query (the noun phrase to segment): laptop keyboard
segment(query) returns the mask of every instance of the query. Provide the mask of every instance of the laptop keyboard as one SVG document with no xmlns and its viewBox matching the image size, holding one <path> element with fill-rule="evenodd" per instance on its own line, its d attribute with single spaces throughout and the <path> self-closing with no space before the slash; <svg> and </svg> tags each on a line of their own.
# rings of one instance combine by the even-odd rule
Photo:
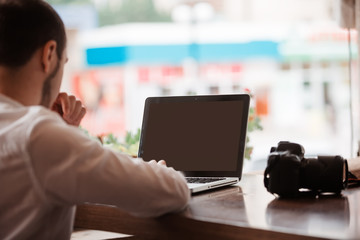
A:
<svg viewBox="0 0 360 240">
<path fill-rule="evenodd" d="M 224 177 L 186 177 L 187 182 L 190 183 L 207 183 L 216 181 L 223 180 L 226 178 Z"/>
</svg>

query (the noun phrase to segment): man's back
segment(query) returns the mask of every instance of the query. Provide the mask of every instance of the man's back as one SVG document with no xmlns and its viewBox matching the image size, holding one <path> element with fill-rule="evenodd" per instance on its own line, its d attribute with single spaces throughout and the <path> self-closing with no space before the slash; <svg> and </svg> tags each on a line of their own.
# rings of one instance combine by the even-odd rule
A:
<svg viewBox="0 0 360 240">
<path fill-rule="evenodd" d="M 39 183 L 32 167 L 32 162 L 28 153 L 27 144 L 33 121 L 41 115 L 44 110 L 40 107 L 36 107 L 26 108 L 15 102 L 0 95 L 0 183 L 1 195 L 0 202 L 0 239 L 8 238 L 11 239 L 15 238 L 44 239 L 65 239 L 70 238 L 74 207 L 68 206 L 56 206 L 50 202 Z M 55 228 L 50 226 L 58 226 Z"/>
</svg>

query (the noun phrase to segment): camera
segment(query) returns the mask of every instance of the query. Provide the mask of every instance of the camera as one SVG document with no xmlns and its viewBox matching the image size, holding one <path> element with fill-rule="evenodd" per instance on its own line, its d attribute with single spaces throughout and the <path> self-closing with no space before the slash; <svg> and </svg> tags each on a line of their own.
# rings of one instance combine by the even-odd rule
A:
<svg viewBox="0 0 360 240">
<path fill-rule="evenodd" d="M 268 159 L 264 175 L 264 184 L 268 191 L 281 197 L 295 197 L 300 195 L 303 193 L 312 193 L 316 194 L 329 193 L 340 194 L 342 190 L 346 188 L 348 180 L 348 169 L 347 160 L 338 155 L 334 156 L 317 156 L 313 158 L 305 158 L 304 156 L 305 152 L 303 146 L 299 144 L 286 141 L 279 142 L 277 147 L 272 147 Z"/>
</svg>

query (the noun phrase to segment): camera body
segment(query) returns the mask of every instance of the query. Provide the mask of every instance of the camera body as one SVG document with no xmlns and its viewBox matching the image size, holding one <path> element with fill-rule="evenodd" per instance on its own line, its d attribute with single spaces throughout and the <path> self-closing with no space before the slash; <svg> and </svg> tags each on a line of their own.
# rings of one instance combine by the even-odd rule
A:
<svg viewBox="0 0 360 240">
<path fill-rule="evenodd" d="M 281 197 L 292 197 L 300 195 L 301 191 L 299 190 L 306 190 L 316 194 L 321 193 L 329 193 L 340 194 L 342 189 L 346 188 L 348 179 L 347 180 L 348 170 L 347 161 L 340 156 L 318 156 L 314 158 L 305 158 L 304 156 L 305 152 L 303 146 L 299 144 L 285 141 L 279 142 L 277 147 L 272 147 L 268 159 L 267 165 L 264 176 L 264 184 L 268 191 Z"/>
</svg>

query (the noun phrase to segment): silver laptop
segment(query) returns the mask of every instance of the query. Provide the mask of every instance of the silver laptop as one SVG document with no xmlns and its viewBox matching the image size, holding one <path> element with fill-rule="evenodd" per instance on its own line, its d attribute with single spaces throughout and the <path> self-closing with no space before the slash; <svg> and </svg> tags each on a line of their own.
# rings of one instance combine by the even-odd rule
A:
<svg viewBox="0 0 360 240">
<path fill-rule="evenodd" d="M 163 97 L 151 97 L 146 99 L 145 104 L 139 150 L 138 156 L 147 161 L 164 159 L 170 167 L 183 172 L 188 182 L 188 186 L 193 193 L 233 184 L 239 182 L 241 178 L 245 147 L 250 97 L 246 94 L 238 94 L 236 95 L 207 95 Z"/>
</svg>

